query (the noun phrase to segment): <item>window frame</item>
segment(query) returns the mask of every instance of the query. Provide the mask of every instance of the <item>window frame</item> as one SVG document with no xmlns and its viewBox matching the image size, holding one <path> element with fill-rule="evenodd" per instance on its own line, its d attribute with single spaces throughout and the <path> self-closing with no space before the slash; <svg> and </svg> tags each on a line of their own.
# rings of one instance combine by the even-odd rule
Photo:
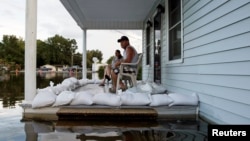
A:
<svg viewBox="0 0 250 141">
<path fill-rule="evenodd" d="M 182 15 L 183 11 L 182 0 L 178 0 L 180 1 L 180 21 L 179 21 L 171 27 L 169 27 L 170 23 L 169 12 L 170 14 L 169 1 L 171 0 L 168 0 L 165 4 L 165 8 L 166 6 L 168 10 L 166 10 L 166 16 L 167 16 L 166 20 L 166 24 L 167 30 L 166 29 L 167 35 L 167 59 L 166 64 L 172 64 L 179 63 L 183 63 L 183 13 Z M 170 60 L 170 30 L 179 25 L 180 22 L 180 29 L 181 33 L 180 34 L 181 38 L 180 42 L 181 45 L 180 50 L 181 48 L 180 54 L 180 58 L 176 59 Z"/>
</svg>

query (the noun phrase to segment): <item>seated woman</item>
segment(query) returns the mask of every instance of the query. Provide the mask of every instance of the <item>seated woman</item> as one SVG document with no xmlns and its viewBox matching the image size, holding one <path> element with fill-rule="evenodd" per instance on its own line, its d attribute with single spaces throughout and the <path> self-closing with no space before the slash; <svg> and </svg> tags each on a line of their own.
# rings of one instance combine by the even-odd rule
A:
<svg viewBox="0 0 250 141">
<path fill-rule="evenodd" d="M 115 65 L 116 63 L 122 61 L 123 57 L 120 52 L 120 50 L 116 50 L 115 52 L 115 56 L 113 58 L 112 63 L 107 65 L 104 70 L 104 77 L 102 83 L 99 84 L 99 86 L 105 86 L 105 80 L 107 79 L 109 82 L 111 79 L 111 70 L 115 69 L 116 68 Z"/>
</svg>

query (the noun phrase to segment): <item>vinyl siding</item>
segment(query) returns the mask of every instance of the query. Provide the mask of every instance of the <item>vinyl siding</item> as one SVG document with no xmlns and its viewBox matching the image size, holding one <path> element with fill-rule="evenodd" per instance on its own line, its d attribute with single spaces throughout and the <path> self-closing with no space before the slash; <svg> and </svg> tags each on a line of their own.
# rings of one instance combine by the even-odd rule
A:
<svg viewBox="0 0 250 141">
<path fill-rule="evenodd" d="M 167 23 L 168 17 L 165 13 L 165 21 L 163 26 L 162 43 L 162 84 L 167 87 L 168 91 L 186 94 L 198 93 L 200 100 L 200 109 L 199 114 L 202 117 L 218 124 L 250 124 L 250 10 L 250 0 L 182 0 L 183 8 L 183 62 L 172 64 L 164 63 L 164 60 L 167 60 L 168 48 L 168 34 Z M 167 9 L 167 4 L 165 8 Z"/>
<path fill-rule="evenodd" d="M 192 6 L 188 1 L 184 7 L 184 19 L 183 23 L 184 27 L 184 63 L 182 64 L 168 65 L 166 71 L 168 75 L 166 83 L 171 91 L 178 91 L 184 93 L 188 93 L 195 92 L 199 94 L 200 100 L 200 115 L 210 120 L 219 124 L 250 124 L 250 54 L 250 16 L 249 12 L 250 6 L 249 0 L 243 0 L 239 1 L 233 0 L 230 1 L 224 0 L 220 1 L 198 1 L 192 4 Z"/>
</svg>

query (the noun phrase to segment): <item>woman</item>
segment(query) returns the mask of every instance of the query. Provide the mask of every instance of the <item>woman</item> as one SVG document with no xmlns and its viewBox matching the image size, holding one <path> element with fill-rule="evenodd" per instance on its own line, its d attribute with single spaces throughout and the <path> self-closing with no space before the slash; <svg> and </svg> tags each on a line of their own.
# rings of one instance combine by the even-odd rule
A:
<svg viewBox="0 0 250 141">
<path fill-rule="evenodd" d="M 112 63 L 106 66 L 104 70 L 104 77 L 102 83 L 99 84 L 99 86 L 105 86 L 105 80 L 107 79 L 109 81 L 111 80 L 110 75 L 111 77 L 111 70 L 115 69 L 116 68 L 115 64 L 120 61 L 122 61 L 123 57 L 120 52 L 120 50 L 116 50 L 115 52 L 115 56 L 113 58 Z"/>
</svg>

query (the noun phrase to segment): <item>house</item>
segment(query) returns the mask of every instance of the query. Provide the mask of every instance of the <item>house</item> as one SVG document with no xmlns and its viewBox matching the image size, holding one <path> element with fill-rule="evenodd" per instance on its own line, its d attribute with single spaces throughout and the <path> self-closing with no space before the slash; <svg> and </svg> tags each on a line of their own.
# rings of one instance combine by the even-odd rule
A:
<svg viewBox="0 0 250 141">
<path fill-rule="evenodd" d="M 52 65 L 46 64 L 47 65 L 40 66 L 39 70 L 42 71 L 56 71 L 56 67 Z"/>
<path fill-rule="evenodd" d="M 86 52 L 86 30 L 91 29 L 139 29 L 143 30 L 143 57 L 142 66 L 143 80 L 148 80 L 163 84 L 170 92 L 187 94 L 198 93 L 200 100 L 200 108 L 199 113 L 200 117 L 217 124 L 250 124 L 250 49 L 250 0 L 149 0 L 128 0 L 124 1 L 118 0 L 101 1 L 93 0 L 61 0 L 62 3 L 83 31 L 83 60 Z M 87 65 L 83 61 L 83 67 Z M 30 33 L 30 38 L 34 37 Z M 25 29 L 29 31 L 33 29 Z"/>
<path fill-rule="evenodd" d="M 107 2 L 103 1 L 97 1 L 77 0 L 73 1 L 69 0 L 61 0 L 62 3 L 82 29 L 143 29 L 143 80 L 149 80 L 160 83 L 167 87 L 169 91 L 173 92 L 186 94 L 197 93 L 200 99 L 200 109 L 199 113 L 201 117 L 218 124 L 250 124 L 250 119 L 250 45 L 250 0 L 221 0 L 217 1 L 209 0 L 152 0 L 147 2 L 143 0 L 111 1 Z M 111 15 L 103 16 L 100 12 L 105 9 Z M 126 21 L 120 20 L 118 14 L 124 15 Z M 129 14 L 127 15 L 123 12 L 117 12 L 124 10 Z M 137 10 L 132 8 L 137 6 Z M 142 12 L 146 12 L 144 16 Z M 115 12 L 110 11 L 115 10 Z"/>
</svg>

